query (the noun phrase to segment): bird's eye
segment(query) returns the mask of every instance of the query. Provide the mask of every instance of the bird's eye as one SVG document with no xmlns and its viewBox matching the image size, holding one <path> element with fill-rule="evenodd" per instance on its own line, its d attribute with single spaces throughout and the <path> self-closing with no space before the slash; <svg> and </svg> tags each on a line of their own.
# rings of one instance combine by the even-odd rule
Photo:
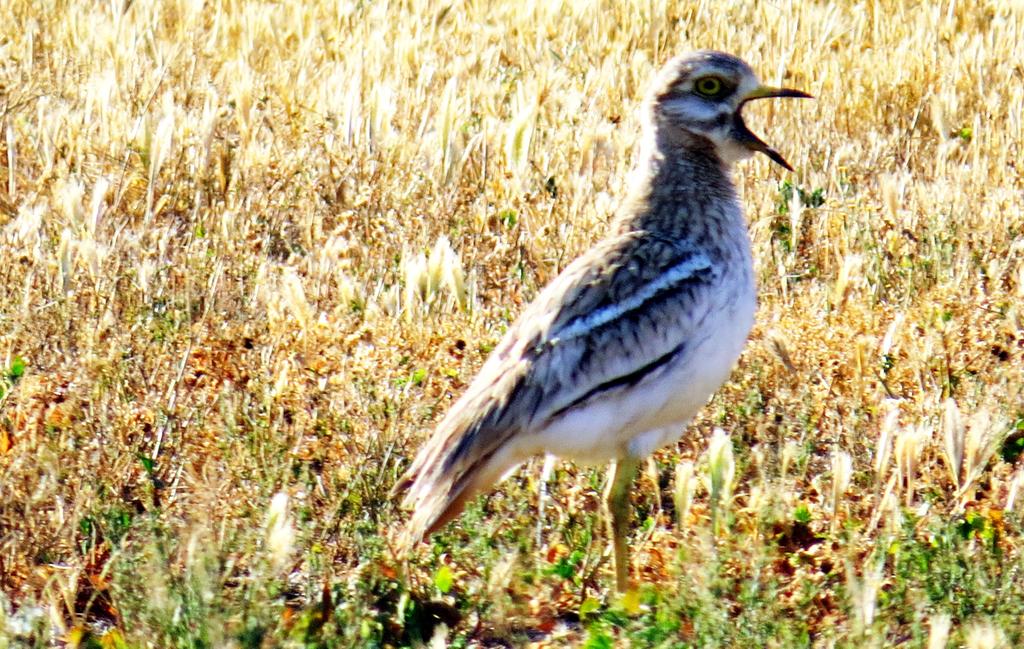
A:
<svg viewBox="0 0 1024 649">
<path fill-rule="evenodd" d="M 722 80 L 714 76 L 709 76 L 698 79 L 695 84 L 695 88 L 698 93 L 706 97 L 713 97 L 719 94 L 723 88 Z"/>
</svg>

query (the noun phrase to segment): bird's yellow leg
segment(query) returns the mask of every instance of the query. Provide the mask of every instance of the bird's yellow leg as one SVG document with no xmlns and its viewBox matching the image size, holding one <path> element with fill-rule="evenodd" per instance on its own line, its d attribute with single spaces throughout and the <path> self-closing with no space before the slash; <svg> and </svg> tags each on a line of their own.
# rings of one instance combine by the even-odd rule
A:
<svg viewBox="0 0 1024 649">
<path fill-rule="evenodd" d="M 630 498 L 630 489 L 640 464 L 637 459 L 628 456 L 611 463 L 607 485 L 604 493 L 608 533 L 613 546 L 614 567 L 616 576 L 616 590 L 620 593 L 626 593 L 629 588 L 628 532 L 631 515 Z"/>
</svg>

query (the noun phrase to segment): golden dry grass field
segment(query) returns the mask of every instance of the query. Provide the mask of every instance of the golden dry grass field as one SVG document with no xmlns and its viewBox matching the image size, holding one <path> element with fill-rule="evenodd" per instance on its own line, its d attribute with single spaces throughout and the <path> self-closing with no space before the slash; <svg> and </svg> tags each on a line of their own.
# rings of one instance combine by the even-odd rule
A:
<svg viewBox="0 0 1024 649">
<path fill-rule="evenodd" d="M 532 2 L 5 1 L 0 31 L 0 647 L 524 646 L 553 647 L 1011 647 L 1024 641 L 1024 104 L 1024 3 L 950 0 Z M 756 328 L 735 372 L 677 444 L 659 452 L 635 487 L 632 544 L 639 597 L 616 599 L 600 514 L 603 470 L 556 463 L 541 515 L 537 514 L 542 461 L 530 462 L 404 563 L 391 550 L 403 514 L 387 495 L 391 485 L 525 303 L 568 262 L 598 239 L 621 198 L 638 139 L 637 105 L 654 70 L 673 54 L 697 48 L 717 48 L 745 57 L 767 82 L 808 90 L 816 100 L 752 105 L 746 121 L 797 168 L 788 174 L 762 157 L 739 165 L 735 175 L 750 224 L 761 294 Z M 707 486 L 715 466 L 730 492 L 712 512 Z M 713 464 L 706 450 L 716 427 L 731 435 Z"/>
</svg>

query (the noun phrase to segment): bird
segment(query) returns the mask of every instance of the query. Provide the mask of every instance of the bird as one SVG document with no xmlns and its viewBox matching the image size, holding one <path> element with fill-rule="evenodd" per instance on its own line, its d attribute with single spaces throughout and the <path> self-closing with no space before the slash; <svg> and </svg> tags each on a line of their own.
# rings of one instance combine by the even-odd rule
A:
<svg viewBox="0 0 1024 649">
<path fill-rule="evenodd" d="M 672 58 L 657 72 L 641 106 L 642 138 L 628 190 L 604 237 L 545 286 L 512 324 L 461 397 L 451 407 L 391 491 L 411 513 L 399 537 L 407 550 L 457 517 L 471 498 L 490 488 L 522 462 L 545 453 L 589 465 L 610 463 L 603 499 L 617 592 L 630 590 L 628 547 L 630 488 L 641 462 L 657 449 L 679 439 L 694 416 L 731 373 L 753 326 L 757 301 L 751 244 L 731 172 L 734 164 L 759 152 L 791 172 L 789 162 L 748 128 L 741 112 L 752 99 L 811 97 L 803 91 L 763 85 L 749 65 L 735 55 L 703 49 Z"/>
</svg>

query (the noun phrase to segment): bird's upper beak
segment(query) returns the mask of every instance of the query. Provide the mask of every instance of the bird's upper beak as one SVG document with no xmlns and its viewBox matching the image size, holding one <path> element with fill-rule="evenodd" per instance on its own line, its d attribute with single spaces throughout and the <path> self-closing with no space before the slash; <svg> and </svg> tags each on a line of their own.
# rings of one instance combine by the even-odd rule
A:
<svg viewBox="0 0 1024 649">
<path fill-rule="evenodd" d="M 802 91 L 788 88 L 779 88 L 767 86 L 759 86 L 745 96 L 741 103 L 740 108 L 736 113 L 734 136 L 741 144 L 752 150 L 764 153 L 773 161 L 788 170 L 793 170 L 787 161 L 774 149 L 749 130 L 742 119 L 741 112 L 743 104 L 754 99 L 782 97 L 797 98 L 812 98 L 812 96 Z"/>
</svg>

